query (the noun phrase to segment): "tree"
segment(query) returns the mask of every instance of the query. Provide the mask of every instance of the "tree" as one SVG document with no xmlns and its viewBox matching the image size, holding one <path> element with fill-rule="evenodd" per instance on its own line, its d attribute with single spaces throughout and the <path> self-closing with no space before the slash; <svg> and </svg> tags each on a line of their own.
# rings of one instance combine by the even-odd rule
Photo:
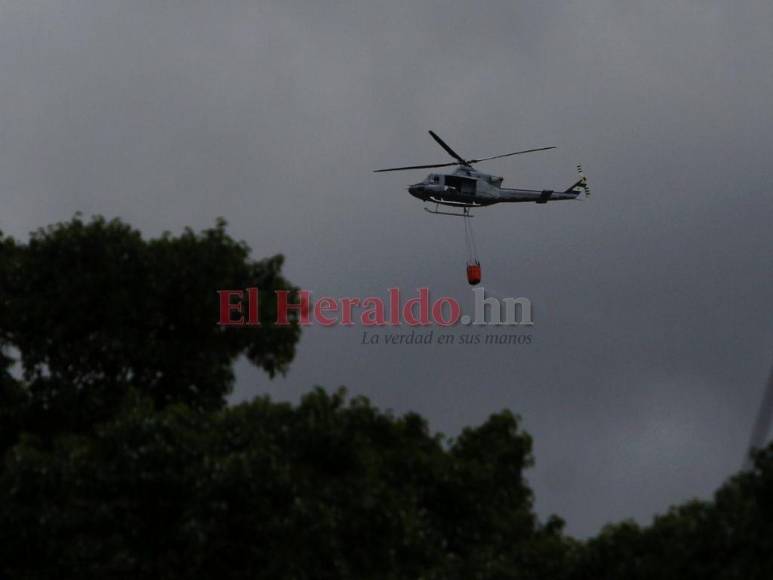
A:
<svg viewBox="0 0 773 580">
<path fill-rule="evenodd" d="M 262 398 L 214 413 L 193 410 L 181 403 L 158 410 L 143 396 L 132 396 L 113 420 L 98 427 L 93 435 L 60 435 L 50 449 L 28 436 L 10 453 L 0 487 L 0 563 L 11 578 L 27 575 L 38 577 L 258 578 L 375 579 L 560 578 L 564 544 L 557 526 L 539 527 L 531 510 L 531 494 L 521 474 L 530 461 L 530 440 L 511 413 L 500 413 L 451 442 L 429 432 L 426 422 L 414 413 L 398 417 L 377 410 L 361 397 L 347 401 L 342 391 L 331 395 L 318 388 L 295 406 Z"/>
<path fill-rule="evenodd" d="M 651 527 L 640 527 L 631 521 L 605 528 L 599 536 L 590 540 L 581 552 L 573 577 L 604 579 L 626 578 L 631 579 L 729 580 L 734 579 L 763 580 L 773 577 L 773 445 L 754 454 L 754 469 L 736 475 L 718 490 L 712 501 L 691 501 L 671 509 L 667 514 L 656 517 Z"/>
<path fill-rule="evenodd" d="M 232 362 L 242 354 L 271 375 L 284 372 L 292 359 L 300 331 L 296 323 L 285 327 L 266 325 L 236 330 L 218 327 L 218 289 L 261 288 L 261 319 L 270 320 L 276 317 L 275 289 L 296 290 L 281 276 L 282 256 L 256 261 L 249 259 L 249 247 L 228 237 L 223 220 L 198 235 L 189 229 L 177 237 L 166 234 L 156 239 L 144 240 L 139 232 L 118 220 L 107 221 L 99 217 L 85 223 L 78 215 L 73 220 L 36 231 L 26 245 L 0 236 L 0 281 L 3 290 L 0 305 L 0 347 L 13 347 L 19 351 L 24 376 L 23 387 L 29 398 L 28 428 L 37 432 L 83 431 L 112 416 L 131 387 L 150 397 L 158 408 L 181 402 L 198 409 L 221 409 L 233 382 Z"/>
</svg>

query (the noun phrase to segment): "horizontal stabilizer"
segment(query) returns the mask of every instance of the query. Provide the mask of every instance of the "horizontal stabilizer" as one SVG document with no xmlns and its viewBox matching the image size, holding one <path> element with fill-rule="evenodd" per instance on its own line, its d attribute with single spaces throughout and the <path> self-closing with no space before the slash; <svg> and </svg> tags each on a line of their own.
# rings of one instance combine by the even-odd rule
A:
<svg viewBox="0 0 773 580">
<path fill-rule="evenodd" d="M 565 193 L 576 193 L 580 194 L 585 192 L 587 185 L 587 178 L 584 176 L 567 189 L 566 188 Z"/>
</svg>

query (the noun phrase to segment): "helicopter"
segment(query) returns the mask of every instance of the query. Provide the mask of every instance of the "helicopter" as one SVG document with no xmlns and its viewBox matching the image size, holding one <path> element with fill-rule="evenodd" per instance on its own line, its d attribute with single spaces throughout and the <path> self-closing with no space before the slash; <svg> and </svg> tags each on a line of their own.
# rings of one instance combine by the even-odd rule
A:
<svg viewBox="0 0 773 580">
<path fill-rule="evenodd" d="M 425 211 L 434 214 L 460 217 L 464 218 L 465 232 L 465 241 L 468 253 L 467 268 L 467 279 L 469 284 L 474 286 L 480 283 L 482 275 L 470 220 L 473 216 L 470 209 L 502 203 L 531 202 L 542 204 L 552 201 L 589 198 L 590 192 L 587 179 L 583 173 L 581 165 L 576 165 L 580 178 L 564 191 L 520 189 L 506 188 L 502 187 L 503 177 L 496 176 L 478 171 L 472 166 L 480 162 L 528 153 L 555 149 L 556 147 L 544 147 L 524 150 L 477 159 L 464 159 L 433 131 L 429 129 L 430 136 L 455 160 L 451 162 L 397 167 L 374 170 L 378 173 L 385 172 L 458 166 L 452 173 L 430 173 L 423 181 L 410 185 L 407 189 L 411 195 L 425 202 L 434 203 L 434 210 L 424 206 Z M 461 211 L 440 211 L 440 206 L 460 209 Z"/>
<path fill-rule="evenodd" d="M 585 198 L 590 197 L 590 187 L 579 163 L 576 167 L 581 178 L 564 191 L 502 188 L 503 177 L 486 174 L 475 169 L 473 165 L 480 162 L 533 152 L 544 151 L 557 148 L 552 146 L 524 150 L 477 159 L 464 159 L 433 131 L 429 129 L 430 136 L 455 160 L 451 162 L 397 167 L 375 170 L 376 173 L 420 169 L 458 166 L 452 173 L 431 173 L 423 181 L 410 185 L 407 189 L 411 195 L 427 203 L 435 203 L 434 209 L 424 207 L 425 211 L 434 214 L 471 218 L 470 209 L 500 203 L 533 202 L 542 204 L 552 201 L 576 199 L 583 193 Z M 439 205 L 462 209 L 461 213 L 440 210 Z"/>
</svg>

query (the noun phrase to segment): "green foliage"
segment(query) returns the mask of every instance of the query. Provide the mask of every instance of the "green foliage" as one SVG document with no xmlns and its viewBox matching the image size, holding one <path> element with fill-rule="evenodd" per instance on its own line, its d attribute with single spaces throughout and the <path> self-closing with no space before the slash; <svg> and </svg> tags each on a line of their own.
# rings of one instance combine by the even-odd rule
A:
<svg viewBox="0 0 773 580">
<path fill-rule="evenodd" d="M 148 396 L 160 407 L 173 403 L 185 403 L 196 409 L 219 409 L 233 382 L 232 362 L 242 353 L 271 375 L 287 370 L 299 335 L 299 326 L 278 327 L 271 325 L 235 330 L 218 327 L 218 289 L 261 288 L 262 320 L 275 319 L 274 289 L 293 289 L 281 275 L 282 256 L 255 262 L 249 258 L 249 247 L 228 237 L 223 220 L 198 235 L 189 229 L 179 236 L 166 235 L 148 242 L 122 221 L 95 218 L 87 223 L 78 218 L 37 231 L 25 245 L 0 237 L 0 281 L 3 285 L 0 313 L 0 346 L 12 346 L 20 352 L 25 388 L 30 397 L 30 429 L 40 432 L 83 431 L 94 423 L 110 418 L 131 386 Z"/>
<path fill-rule="evenodd" d="M 773 578 L 773 445 L 756 454 L 754 469 L 735 476 L 716 493 L 713 501 L 693 501 L 674 508 L 666 514 L 655 518 L 651 526 L 643 528 L 631 522 L 606 527 L 599 536 L 589 541 L 582 551 L 573 578 L 626 579 L 703 580 L 763 580 Z"/>
<path fill-rule="evenodd" d="M 17 439 L 19 433 L 23 427 L 23 422 L 28 408 L 29 400 L 28 394 L 18 382 L 14 380 L 9 370 L 12 360 L 0 351 L 0 457 Z"/>
<path fill-rule="evenodd" d="M 527 464 L 530 442 L 510 413 L 498 414 L 450 444 L 429 433 L 426 422 L 415 414 L 398 417 L 378 411 L 362 398 L 346 402 L 342 392 L 331 395 L 317 389 L 295 406 L 274 403 L 263 398 L 215 413 L 196 412 L 181 404 L 156 411 L 147 399 L 135 396 L 112 422 L 99 426 L 92 436 L 59 436 L 51 449 L 28 437 L 8 455 L 0 492 L 6 499 L 0 506 L 0 555 L 10 577 L 28 574 L 44 577 L 251 578 L 547 578 L 545 561 L 533 557 L 547 550 L 560 556 L 561 535 L 535 525 L 521 469 Z"/>
</svg>

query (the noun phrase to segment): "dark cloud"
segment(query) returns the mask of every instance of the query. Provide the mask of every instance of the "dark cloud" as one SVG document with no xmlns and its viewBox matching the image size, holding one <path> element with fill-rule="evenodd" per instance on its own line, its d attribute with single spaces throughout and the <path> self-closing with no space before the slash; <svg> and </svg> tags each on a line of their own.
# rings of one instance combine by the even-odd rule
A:
<svg viewBox="0 0 773 580">
<path fill-rule="evenodd" d="M 559 145 L 556 151 L 487 164 L 509 184 L 556 188 L 571 182 L 575 161 L 583 160 L 595 193 L 591 202 L 481 210 L 475 222 L 486 284 L 501 295 L 527 296 L 535 302 L 535 343 L 527 347 L 363 347 L 359 329 L 310 329 L 303 337 L 297 361 L 287 378 L 275 381 L 242 366 L 236 398 L 267 392 L 291 400 L 314 384 L 345 385 L 398 412 L 415 408 L 450 435 L 505 406 L 519 412 L 535 437 L 537 465 L 530 475 L 542 514 L 556 512 L 568 519 L 570 531 L 587 535 L 607 521 L 632 516 L 644 520 L 675 502 L 706 495 L 739 466 L 770 362 L 773 328 L 769 301 L 773 290 L 771 177 L 773 77 L 773 5 L 759 0 L 735 7 L 716 2 L 460 2 L 123 2 L 0 2 L 0 229 L 17 236 L 80 211 L 122 216 L 149 233 L 210 225 L 218 214 L 261 255 L 283 251 L 290 279 L 323 295 L 383 294 L 391 285 L 409 289 L 424 285 L 468 303 L 462 223 L 427 216 L 403 188 L 420 174 L 371 174 L 380 165 L 443 161 L 444 154 L 425 133 L 432 127 L 465 155 L 481 156 L 528 147 Z"/>
</svg>

